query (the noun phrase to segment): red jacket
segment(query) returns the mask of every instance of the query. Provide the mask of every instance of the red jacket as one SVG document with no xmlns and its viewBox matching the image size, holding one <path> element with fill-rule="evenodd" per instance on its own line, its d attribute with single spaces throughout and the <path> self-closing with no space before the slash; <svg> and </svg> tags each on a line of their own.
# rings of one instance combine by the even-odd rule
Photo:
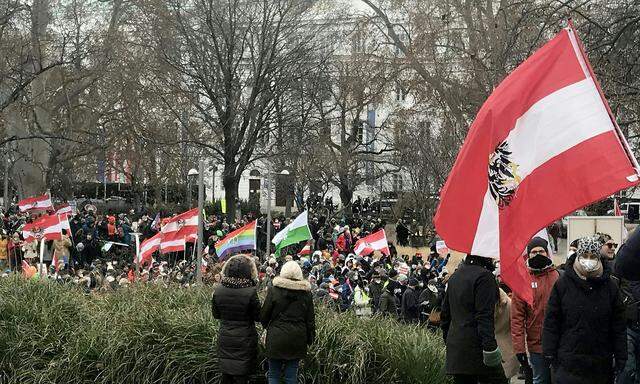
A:
<svg viewBox="0 0 640 384">
<path fill-rule="evenodd" d="M 531 273 L 531 282 L 534 295 L 534 303 L 532 307 L 521 299 L 514 295 L 512 300 L 511 309 L 511 333 L 514 353 L 526 353 L 527 351 L 535 353 L 542 353 L 542 333 L 543 325 L 547 303 L 553 287 L 556 281 L 560 277 L 558 272 L 553 268 L 538 274 Z"/>
</svg>

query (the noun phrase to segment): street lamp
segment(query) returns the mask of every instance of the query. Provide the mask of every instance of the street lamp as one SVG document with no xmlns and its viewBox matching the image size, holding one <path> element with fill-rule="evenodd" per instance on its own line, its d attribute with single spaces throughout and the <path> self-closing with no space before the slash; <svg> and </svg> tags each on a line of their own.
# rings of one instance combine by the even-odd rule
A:
<svg viewBox="0 0 640 384">
<path fill-rule="evenodd" d="M 197 261 L 196 266 L 197 270 L 196 275 L 198 284 L 202 284 L 202 259 L 204 235 L 204 216 L 203 212 L 204 208 L 204 160 L 199 160 L 199 172 L 194 169 L 188 171 L 191 175 L 193 170 L 197 176 L 198 174 L 198 234 L 196 247 L 197 253 Z"/>
<path fill-rule="evenodd" d="M 192 206 L 191 202 L 192 198 L 192 180 L 196 178 L 199 174 L 198 170 L 194 168 L 193 168 L 188 171 L 187 176 L 187 203 L 189 208 L 193 207 Z"/>
<path fill-rule="evenodd" d="M 211 170 L 212 172 L 212 202 L 215 203 L 215 181 L 216 173 L 218 169 L 216 164 L 212 164 Z"/>
<path fill-rule="evenodd" d="M 270 257 L 271 232 L 271 193 L 272 175 L 277 174 L 270 171 L 267 175 L 267 208 L 266 206 L 267 212 L 267 220 L 266 224 L 267 228 L 267 235 L 266 254 L 266 258 Z M 285 169 L 280 172 L 281 175 L 288 175 L 290 174 L 288 170 Z"/>
</svg>

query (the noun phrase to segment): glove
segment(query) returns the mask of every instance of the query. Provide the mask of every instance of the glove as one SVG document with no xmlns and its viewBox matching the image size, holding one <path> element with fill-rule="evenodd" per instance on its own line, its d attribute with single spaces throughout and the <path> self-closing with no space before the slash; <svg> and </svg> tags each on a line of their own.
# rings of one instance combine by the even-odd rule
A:
<svg viewBox="0 0 640 384">
<path fill-rule="evenodd" d="M 626 360 L 622 360 L 616 359 L 614 363 L 614 371 L 616 375 L 619 375 L 624 369 L 626 365 Z"/>
<path fill-rule="evenodd" d="M 547 364 L 555 369 L 557 368 L 558 364 L 557 357 L 553 356 L 544 356 L 545 360 Z"/>
<path fill-rule="evenodd" d="M 483 361 L 486 366 L 491 367 L 496 367 L 500 365 L 501 365 L 502 361 L 501 351 L 500 351 L 499 347 L 492 351 L 483 351 Z"/>
<path fill-rule="evenodd" d="M 520 365 L 524 367 L 528 367 L 529 365 L 529 363 L 528 358 L 526 353 L 517 353 L 516 356 L 517 360 L 519 361 Z"/>
</svg>

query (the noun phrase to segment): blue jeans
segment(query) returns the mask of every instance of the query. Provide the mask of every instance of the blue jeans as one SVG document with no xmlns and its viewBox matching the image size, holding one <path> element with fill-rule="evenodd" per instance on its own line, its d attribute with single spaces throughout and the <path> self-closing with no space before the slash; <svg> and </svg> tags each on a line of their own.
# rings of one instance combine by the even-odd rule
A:
<svg viewBox="0 0 640 384">
<path fill-rule="evenodd" d="M 640 333 L 630 328 L 627 328 L 627 334 L 628 356 L 626 364 L 622 373 L 618 375 L 616 383 L 619 384 L 636 384 L 640 383 L 640 378 L 637 372 L 638 367 L 640 364 L 639 359 L 640 361 Z"/>
<path fill-rule="evenodd" d="M 288 360 L 268 359 L 268 364 L 269 368 L 268 375 L 268 384 L 280 384 L 280 379 L 284 373 L 284 378 L 285 384 L 297 384 L 297 372 L 299 364 L 299 360 Z"/>
<path fill-rule="evenodd" d="M 538 353 L 530 353 L 529 358 L 530 363 L 533 371 L 533 384 L 551 384 L 551 372 L 550 367 L 544 358 L 542 354 Z"/>
</svg>

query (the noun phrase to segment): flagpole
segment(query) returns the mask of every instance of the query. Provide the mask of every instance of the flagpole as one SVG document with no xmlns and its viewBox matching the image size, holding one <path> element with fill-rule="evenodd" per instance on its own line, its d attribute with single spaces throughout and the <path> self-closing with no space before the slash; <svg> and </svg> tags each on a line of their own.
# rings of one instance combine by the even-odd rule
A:
<svg viewBox="0 0 640 384">
<path fill-rule="evenodd" d="M 640 175 L 640 166 L 629 146 L 619 126 L 607 101 L 599 81 L 596 77 L 585 51 L 584 47 L 576 31 L 573 21 L 569 18 L 568 22 L 570 35 L 574 38 L 577 50 L 581 57 L 588 72 L 594 83 L 608 114 L 614 126 L 616 134 L 623 148 L 634 168 L 636 172 L 636 176 Z"/>
<path fill-rule="evenodd" d="M 197 251 L 197 265 L 196 280 L 198 284 L 202 284 L 202 273 L 201 269 L 202 263 L 202 257 L 204 230 L 204 217 L 203 213 L 204 207 L 204 160 L 200 160 L 199 164 L 198 185 L 198 234 L 197 243 L 195 248 Z"/>
<path fill-rule="evenodd" d="M 136 246 L 134 258 L 135 264 L 136 265 L 135 269 L 135 273 L 136 281 L 138 281 L 139 277 L 140 257 L 140 238 L 139 240 L 140 233 L 134 232 L 131 234 L 134 235 L 135 239 L 135 246 Z"/>
<path fill-rule="evenodd" d="M 39 270 L 41 280 L 43 278 L 43 274 L 44 250 L 45 238 L 43 237 L 40 242 L 40 261 Z"/>
</svg>

